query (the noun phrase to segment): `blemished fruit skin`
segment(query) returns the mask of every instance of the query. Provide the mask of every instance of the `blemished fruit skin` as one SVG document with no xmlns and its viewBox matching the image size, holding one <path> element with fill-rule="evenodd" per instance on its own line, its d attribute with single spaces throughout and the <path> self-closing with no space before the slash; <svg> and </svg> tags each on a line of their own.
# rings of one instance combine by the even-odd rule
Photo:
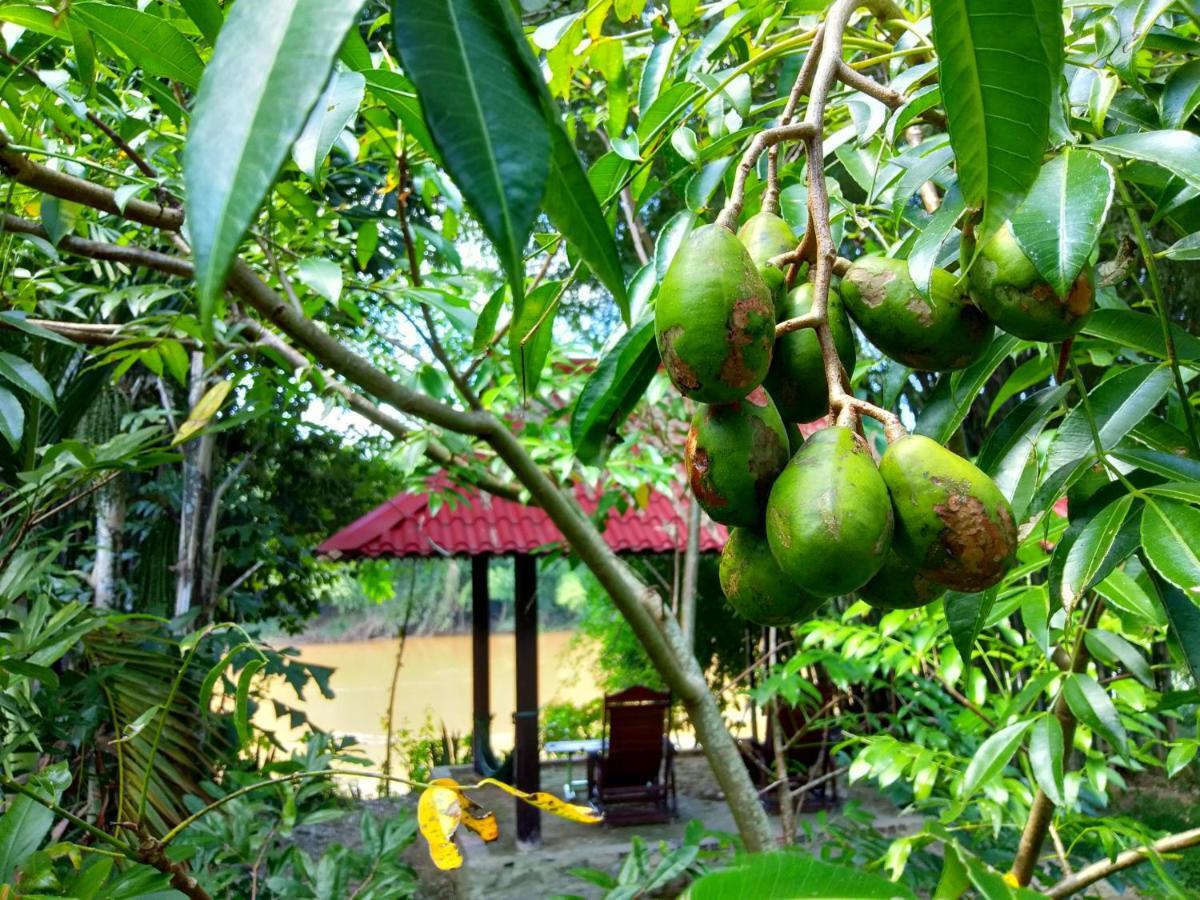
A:
<svg viewBox="0 0 1200 900">
<path fill-rule="evenodd" d="M 773 301 L 747 250 L 731 231 L 717 225 L 706 225 L 692 232 L 678 249 L 659 289 L 656 311 L 656 339 L 663 363 L 674 386 L 687 397 L 702 403 L 728 403 L 742 398 L 762 383 L 770 364 L 775 322 Z"/>
<path fill-rule="evenodd" d="M 994 331 L 992 324 L 982 312 L 967 301 L 954 276 L 942 269 L 935 269 L 932 274 L 928 299 L 922 296 L 911 279 L 907 261 L 879 256 L 865 256 L 855 261 L 841 279 L 841 293 L 846 309 L 870 342 L 887 356 L 917 370 L 934 371 L 961 369 L 978 359 L 990 344 Z"/>
<path fill-rule="evenodd" d="M 919 608 L 933 602 L 945 593 L 946 587 L 935 582 L 920 572 L 916 567 L 892 550 L 888 554 L 883 567 L 866 585 L 859 589 L 860 598 L 876 609 L 887 610 Z"/>
<path fill-rule="evenodd" d="M 729 603 L 739 615 L 755 623 L 766 626 L 786 626 L 806 619 L 826 601 L 798 588 L 780 569 L 771 553 L 766 538 L 750 529 L 736 528 L 731 531 L 721 555 L 719 566 L 720 583 Z"/>
<path fill-rule="evenodd" d="M 882 457 L 879 470 L 891 496 L 895 517 L 894 550 L 928 578 L 956 590 L 975 593 L 997 583 L 1014 562 L 1017 544 L 1017 532 L 1010 505 L 994 482 L 973 464 L 925 436 L 909 435 L 892 443 Z"/>
<path fill-rule="evenodd" d="M 685 464 L 693 494 L 711 518 L 726 525 L 761 527 L 771 486 L 790 458 L 789 440 L 784 424 L 767 392 L 759 386 L 744 399 L 721 405 L 702 405 L 694 417 L 685 445 Z"/>
<path fill-rule="evenodd" d="M 1093 270 L 1087 265 L 1075 281 L 1066 297 L 1060 297 L 1041 276 L 1019 245 L 1008 223 L 981 247 L 970 271 L 969 281 L 972 298 L 999 328 L 1022 339 L 1049 342 L 1063 341 L 1080 330 L 1094 306 Z"/>
<path fill-rule="evenodd" d="M 855 591 L 873 577 L 885 561 L 893 531 L 893 512 L 887 489 L 863 440 L 847 427 L 830 427 L 812 434 L 774 483 L 767 506 L 766 531 L 771 550 L 782 571 L 799 587 L 818 596 L 828 597 Z"/>
<path fill-rule="evenodd" d="M 771 259 L 795 249 L 798 242 L 790 226 L 780 216 L 767 212 L 760 212 L 746 220 L 736 234 L 746 248 L 768 287 L 778 308 L 782 303 L 785 292 L 785 274 L 781 269 L 768 263 Z"/>
<path fill-rule="evenodd" d="M 775 402 L 783 419 L 788 422 L 811 422 L 828 413 L 828 390 L 823 360 L 816 332 L 811 327 L 791 332 L 777 339 L 773 353 L 772 363 L 764 383 Z M 847 372 L 852 374 L 856 361 L 856 347 L 853 332 L 840 297 L 836 292 L 830 291 L 827 309 L 828 321 L 838 355 Z M 806 283 L 795 287 L 787 296 L 779 315 L 780 321 L 804 315 L 811 310 L 814 292 L 813 285 Z"/>
</svg>

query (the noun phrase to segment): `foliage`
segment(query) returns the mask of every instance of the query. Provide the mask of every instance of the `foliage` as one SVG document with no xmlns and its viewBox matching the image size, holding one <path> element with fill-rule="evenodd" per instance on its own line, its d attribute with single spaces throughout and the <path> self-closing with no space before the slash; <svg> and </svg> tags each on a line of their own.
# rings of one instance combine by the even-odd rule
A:
<svg viewBox="0 0 1200 900">
<path fill-rule="evenodd" d="M 1014 893 L 1002 879 L 1032 808 L 1045 805 L 1074 865 L 1159 838 L 1156 820 L 1110 814 L 1132 772 L 1178 779 L 1196 757 L 1198 638 L 1196 343 L 1200 27 L 1187 4 L 1038 1 L 835 4 L 824 40 L 847 66 L 825 104 L 822 184 L 785 144 L 771 163 L 734 163 L 778 118 L 816 39 L 824 3 L 558 5 L 457 0 L 418 4 L 288 2 L 277 17 L 260 1 L 208 2 L 0 5 L 6 47 L 0 89 L 6 215 L 0 257 L 0 626 L 0 719 L 5 777 L 33 780 L 67 762 L 77 792 L 96 782 L 117 728 L 138 748 L 161 722 L 173 761 L 208 709 L 133 693 L 174 674 L 190 704 L 194 676 L 231 662 L 232 718 L 216 727 L 234 747 L 248 734 L 254 672 L 270 659 L 247 639 L 201 649 L 193 670 L 174 657 L 195 627 L 272 618 L 296 628 L 327 593 L 330 573 L 310 554 L 315 538 L 430 471 L 545 502 L 570 496 L 555 486 L 583 482 L 602 498 L 590 522 L 657 489 L 677 497 L 683 425 L 693 412 L 654 370 L 646 328 L 659 283 L 685 235 L 721 208 L 736 221 L 779 188 L 779 211 L 798 235 L 828 223 L 837 255 L 880 253 L 903 260 L 923 290 L 936 266 L 966 277 L 978 245 L 1006 221 L 1041 278 L 1060 288 L 1094 271 L 1097 308 L 1075 339 L 1055 348 L 999 333 L 982 358 L 958 373 L 915 373 L 863 343 L 848 385 L 858 399 L 978 461 L 1012 501 L 1023 533 L 1017 568 L 987 593 L 950 595 L 924 611 L 878 613 L 849 597 L 830 601 L 759 681 L 757 700 L 815 698 L 825 677 L 848 699 L 832 712 L 854 780 L 868 779 L 926 817 L 926 827 L 864 861 L 898 877 L 940 848 L 945 892 Z M 611 561 L 572 509 L 549 503 L 556 522 L 575 529 L 570 560 L 594 574 L 583 627 L 605 639 L 606 684 L 681 679 L 691 657 L 651 672 L 644 644 L 657 642 L 634 575 L 677 606 L 675 560 Z M 182 619 L 146 625 L 145 615 L 172 615 L 178 544 L 201 447 L 215 460 L 209 591 Z M 705 561 L 697 601 L 699 668 L 726 683 L 745 666 L 744 628 L 720 601 Z M 66 892 L 80 879 L 162 882 L 167 871 L 26 855 L 22 878 L 51 872 Z M 323 864 L 284 854 L 275 877 L 312 884 L 367 877 L 366 858 L 347 852 Z M 222 409 L 177 443 L 178 425 L 213 384 L 230 384 Z M 105 552 L 116 551 L 117 611 L 91 608 Z M 122 548 L 103 544 L 118 486 L 129 500 Z M 197 855 L 195 864 L 216 883 L 250 861 Z M 98 662 L 97 643 L 117 629 L 135 653 Z M 180 797 L 152 804 L 154 832 L 178 818 Z M 1034 875 L 1049 887 L 1068 865 L 1044 853 Z M 195 771 L 155 780 L 144 783 L 207 791 Z M 1133 876 L 1170 887 L 1170 873 L 1152 863 Z M 262 821 L 288 818 L 286 796 L 271 798 Z M 371 847 L 402 845 L 402 829 L 370 837 Z M 122 685 L 109 713 L 93 700 Z M 865 432 L 882 449 L 886 435 L 869 419 Z M 102 383 L 120 399 L 95 405 Z"/>
</svg>

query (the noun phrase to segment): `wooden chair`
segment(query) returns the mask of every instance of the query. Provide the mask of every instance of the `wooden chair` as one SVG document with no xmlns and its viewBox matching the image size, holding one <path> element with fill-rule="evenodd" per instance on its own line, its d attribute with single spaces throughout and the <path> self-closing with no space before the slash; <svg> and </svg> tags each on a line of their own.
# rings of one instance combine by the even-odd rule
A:
<svg viewBox="0 0 1200 900">
<path fill-rule="evenodd" d="M 588 796 L 605 814 L 606 822 L 616 825 L 667 822 L 677 810 L 675 775 L 673 765 L 675 750 L 668 737 L 671 700 L 670 694 L 657 692 L 643 686 L 635 686 L 604 698 L 604 749 L 589 753 L 587 762 Z"/>
<path fill-rule="evenodd" d="M 835 768 L 831 751 L 841 738 L 839 730 L 824 726 L 815 728 L 809 711 L 801 708 L 781 705 L 778 712 L 789 786 L 794 790 L 815 779 L 833 772 Z M 770 812 L 778 812 L 778 786 L 771 787 L 777 781 L 773 723 L 769 718 L 764 741 L 742 740 L 739 744 L 752 779 L 759 791 L 761 801 Z M 837 808 L 840 804 L 837 779 L 833 778 L 805 793 L 798 811 L 809 812 Z"/>
</svg>

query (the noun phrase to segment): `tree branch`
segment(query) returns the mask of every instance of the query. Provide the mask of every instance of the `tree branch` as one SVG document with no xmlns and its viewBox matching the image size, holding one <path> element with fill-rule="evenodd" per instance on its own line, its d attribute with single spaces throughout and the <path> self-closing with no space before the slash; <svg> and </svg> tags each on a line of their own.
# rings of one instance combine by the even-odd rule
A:
<svg viewBox="0 0 1200 900">
<path fill-rule="evenodd" d="M 1102 860 L 1085 867 L 1076 873 L 1059 882 L 1046 892 L 1046 896 L 1057 899 L 1067 897 L 1115 873 L 1142 862 L 1153 856 L 1180 851 L 1200 844 L 1200 827 L 1165 837 L 1150 845 L 1120 853 L 1112 860 Z"/>
<path fill-rule="evenodd" d="M 4 131 L 0 129 L 0 172 L 11 179 L 34 189 L 139 223 L 169 230 L 178 230 L 185 219 L 181 210 L 136 199 L 130 199 L 123 210 L 117 205 L 113 191 L 100 185 L 47 167 L 34 162 L 22 154 L 9 149 L 10 139 Z"/>
</svg>

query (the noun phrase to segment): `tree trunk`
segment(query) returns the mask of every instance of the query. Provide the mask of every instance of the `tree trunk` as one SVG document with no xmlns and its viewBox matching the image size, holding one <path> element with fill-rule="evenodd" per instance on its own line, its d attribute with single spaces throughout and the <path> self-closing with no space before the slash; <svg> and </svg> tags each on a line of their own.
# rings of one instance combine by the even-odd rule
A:
<svg viewBox="0 0 1200 900">
<path fill-rule="evenodd" d="M 205 558 L 205 540 L 211 490 L 214 438 L 211 433 L 203 432 L 183 445 L 183 457 L 179 549 L 176 566 L 177 585 L 174 615 L 179 616 L 185 614 L 195 605 L 204 601 L 203 584 L 208 562 Z M 204 395 L 207 385 L 203 352 L 192 352 L 188 397 L 189 409 L 194 407 Z"/>
<path fill-rule="evenodd" d="M 699 503 L 693 499 L 689 504 L 687 541 L 684 559 L 681 592 L 679 603 L 679 620 L 684 643 L 694 654 L 695 640 L 696 608 L 700 554 L 701 509 Z"/>
<path fill-rule="evenodd" d="M 122 477 L 116 476 L 99 490 L 96 496 L 95 544 L 96 552 L 90 580 L 93 588 L 93 603 L 97 608 L 113 608 L 116 598 L 116 587 L 118 579 L 118 568 L 125 518 L 126 502 Z"/>
</svg>

